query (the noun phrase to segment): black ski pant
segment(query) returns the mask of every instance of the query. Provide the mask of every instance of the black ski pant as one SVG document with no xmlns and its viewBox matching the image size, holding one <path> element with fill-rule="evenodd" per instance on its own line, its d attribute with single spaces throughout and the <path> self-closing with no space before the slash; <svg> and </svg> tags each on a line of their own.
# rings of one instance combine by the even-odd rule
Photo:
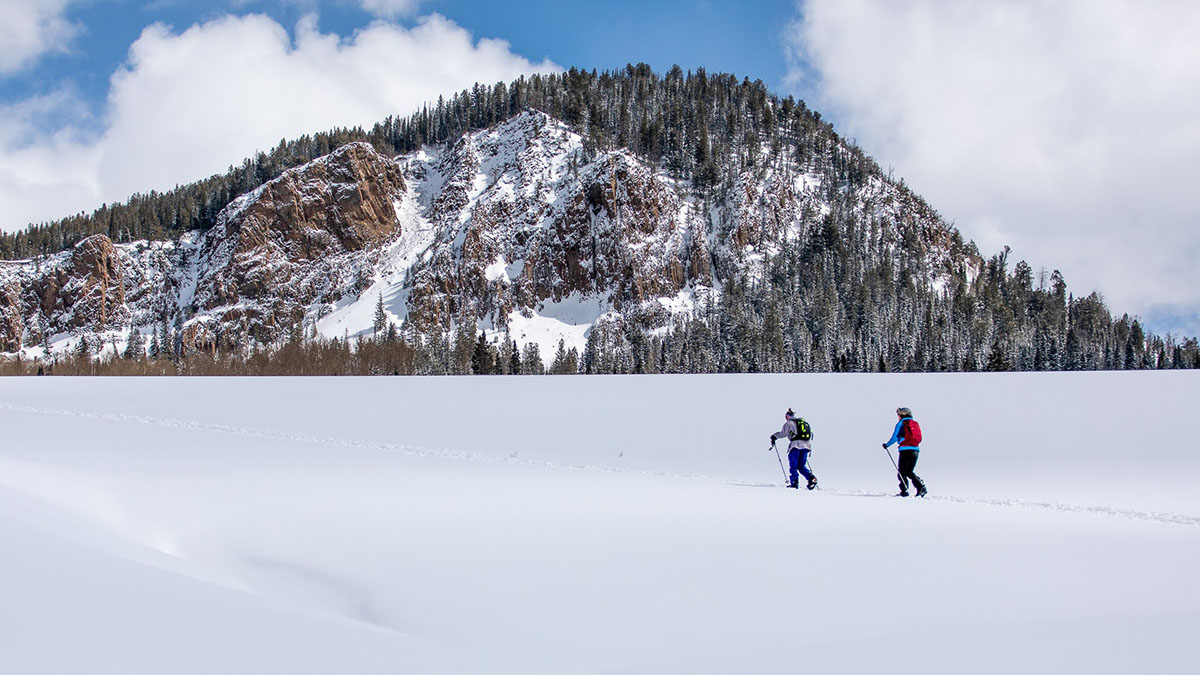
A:
<svg viewBox="0 0 1200 675">
<path fill-rule="evenodd" d="M 899 470 L 898 476 L 901 493 L 908 493 L 908 481 L 911 480 L 914 486 L 920 491 L 925 490 L 924 482 L 913 472 L 918 459 L 919 451 L 911 449 L 904 450 L 899 450 L 898 470 Z"/>
</svg>

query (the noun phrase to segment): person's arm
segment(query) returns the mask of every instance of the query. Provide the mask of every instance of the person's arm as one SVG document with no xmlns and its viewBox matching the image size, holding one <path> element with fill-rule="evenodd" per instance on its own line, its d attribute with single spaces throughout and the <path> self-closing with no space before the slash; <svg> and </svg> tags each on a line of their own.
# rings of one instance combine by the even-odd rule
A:
<svg viewBox="0 0 1200 675">
<path fill-rule="evenodd" d="M 781 431 L 771 435 L 772 443 L 773 443 L 779 438 L 789 438 L 792 436 L 789 432 L 788 425 L 795 423 L 791 421 L 787 421 L 783 426 Z"/>
<path fill-rule="evenodd" d="M 903 420 L 899 420 L 896 425 L 893 433 L 891 437 L 887 442 L 883 444 L 883 448 L 889 448 L 892 444 L 901 442 L 900 433 L 902 429 Z"/>
</svg>

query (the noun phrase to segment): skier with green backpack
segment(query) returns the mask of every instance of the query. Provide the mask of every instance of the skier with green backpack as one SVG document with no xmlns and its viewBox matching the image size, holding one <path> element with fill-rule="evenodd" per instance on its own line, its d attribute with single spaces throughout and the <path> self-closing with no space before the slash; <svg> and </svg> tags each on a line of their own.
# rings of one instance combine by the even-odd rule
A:
<svg viewBox="0 0 1200 675">
<path fill-rule="evenodd" d="M 808 467 L 808 460 L 812 450 L 811 442 L 813 437 L 811 426 L 802 418 L 795 415 L 789 407 L 785 415 L 785 423 L 781 431 L 771 435 L 771 448 L 774 449 L 778 438 L 787 438 L 790 442 L 788 452 L 790 471 L 790 488 L 799 489 L 799 475 L 803 475 L 807 480 L 807 490 L 814 490 L 817 486 L 817 478 Z"/>
</svg>

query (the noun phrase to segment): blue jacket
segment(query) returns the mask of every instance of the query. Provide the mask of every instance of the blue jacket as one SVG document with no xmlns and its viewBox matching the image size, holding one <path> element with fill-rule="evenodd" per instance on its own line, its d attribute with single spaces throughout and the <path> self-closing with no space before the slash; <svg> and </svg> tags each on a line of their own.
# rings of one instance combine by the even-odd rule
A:
<svg viewBox="0 0 1200 675">
<path fill-rule="evenodd" d="M 915 445 L 906 445 L 905 440 L 901 435 L 903 428 L 903 421 L 913 419 L 909 416 L 900 419 L 897 423 L 890 439 L 886 442 L 885 446 L 888 447 L 897 442 L 899 450 L 919 450 L 919 447 Z"/>
</svg>

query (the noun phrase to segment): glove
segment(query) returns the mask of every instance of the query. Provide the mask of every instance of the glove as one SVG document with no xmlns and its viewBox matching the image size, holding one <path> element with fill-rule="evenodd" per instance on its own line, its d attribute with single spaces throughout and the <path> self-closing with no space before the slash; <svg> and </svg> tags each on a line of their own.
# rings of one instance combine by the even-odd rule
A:
<svg viewBox="0 0 1200 675">
<path fill-rule="evenodd" d="M 770 438 L 770 443 L 772 447 L 776 444 L 776 438 L 773 434 Z"/>
<path fill-rule="evenodd" d="M 882 448 L 886 450 L 887 448 L 888 450 L 888 444 L 884 443 L 883 445 L 882 443 Z"/>
</svg>

